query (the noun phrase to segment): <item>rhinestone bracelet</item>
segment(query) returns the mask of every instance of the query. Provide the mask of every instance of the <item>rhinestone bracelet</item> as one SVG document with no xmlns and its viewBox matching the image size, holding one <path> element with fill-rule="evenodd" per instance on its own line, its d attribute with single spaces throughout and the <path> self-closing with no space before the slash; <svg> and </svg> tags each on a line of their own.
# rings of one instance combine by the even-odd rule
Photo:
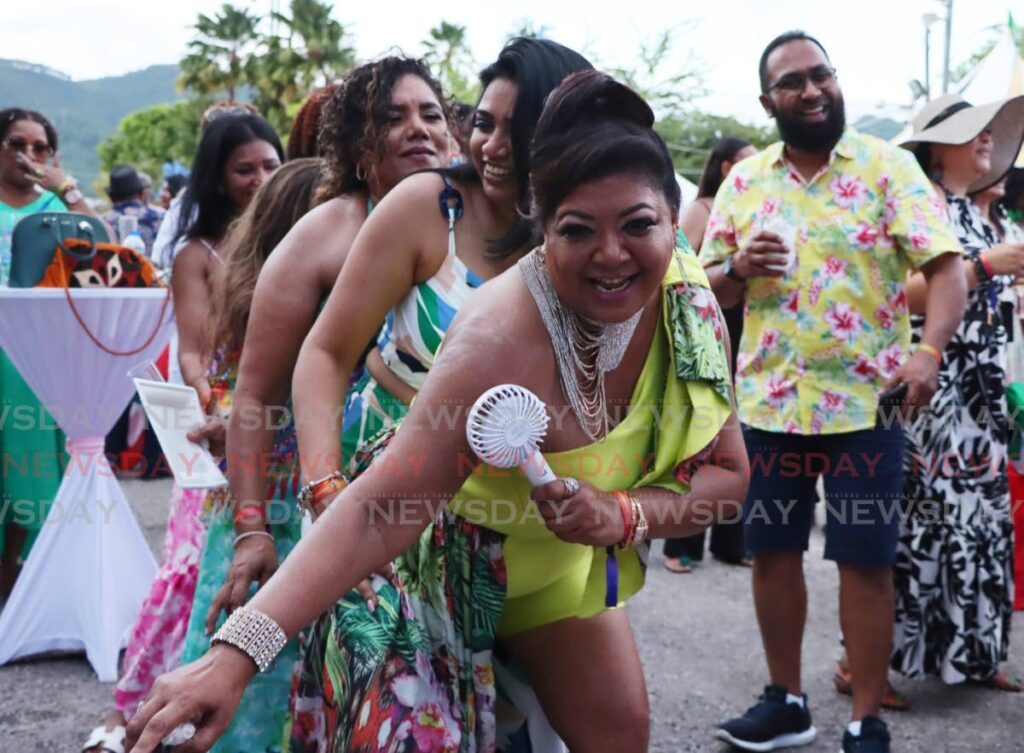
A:
<svg viewBox="0 0 1024 753">
<path fill-rule="evenodd" d="M 272 663 L 287 641 L 286 635 L 280 626 L 270 617 L 256 609 L 243 606 L 233 611 L 225 623 L 215 634 L 211 640 L 211 645 L 218 642 L 227 643 L 241 650 L 253 660 L 260 672 L 265 671 Z"/>
</svg>

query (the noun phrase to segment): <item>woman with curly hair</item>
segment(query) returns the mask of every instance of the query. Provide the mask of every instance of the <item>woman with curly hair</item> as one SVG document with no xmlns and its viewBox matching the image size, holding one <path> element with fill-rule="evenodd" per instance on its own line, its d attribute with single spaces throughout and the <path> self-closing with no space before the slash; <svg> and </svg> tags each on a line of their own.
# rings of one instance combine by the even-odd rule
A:
<svg viewBox="0 0 1024 753">
<path fill-rule="evenodd" d="M 194 657 L 204 652 L 222 611 L 229 612 L 246 603 L 252 584 L 266 582 L 286 552 L 279 539 L 287 529 L 290 547 L 299 528 L 295 507 L 265 509 L 268 499 L 285 496 L 294 504 L 294 487 L 272 472 L 265 461 L 280 445 L 279 427 L 262 418 L 287 402 L 292 371 L 301 344 L 339 272 L 352 241 L 373 206 L 404 176 L 420 168 L 447 165 L 449 134 L 440 86 L 420 60 L 391 56 L 354 69 L 324 104 L 320 129 L 321 179 L 313 209 L 282 236 L 260 273 L 249 302 L 239 297 L 224 304 L 219 331 L 230 331 L 225 320 L 249 314 L 232 401 L 227 447 L 231 502 L 211 524 L 211 540 L 218 529 L 233 548 L 219 549 L 217 575 L 201 583 L 193 611 L 187 656 Z M 238 718 L 267 728 L 280 742 L 287 707 L 290 667 L 283 661 L 273 676 L 273 709 L 242 713 Z M 235 739 L 220 750 L 256 750 L 252 741 Z"/>
<path fill-rule="evenodd" d="M 642 555 L 637 549 L 650 536 L 684 535 L 699 529 L 707 500 L 742 500 L 750 477 L 739 426 L 732 411 L 726 337 L 711 287 L 696 258 L 675 251 L 680 196 L 669 150 L 653 128 L 654 112 L 635 92 L 592 69 L 570 76 L 548 99 L 531 146 L 534 216 L 543 228 L 543 243 L 465 303 L 402 426 L 368 471 L 348 487 L 315 490 L 331 506 L 272 580 L 232 618 L 205 659 L 162 679 L 131 728 L 136 753 L 150 753 L 175 725 L 191 720 L 197 729 L 188 751 L 205 751 L 226 725 L 247 682 L 271 661 L 281 643 L 326 609 L 336 618 L 322 669 L 333 712 L 314 747 L 290 749 L 328 753 L 494 751 L 495 743 L 492 652 L 497 646 L 516 659 L 537 690 L 541 706 L 574 753 L 647 753 L 650 717 L 643 670 L 627 611 L 616 607 L 643 586 Z M 488 389 L 509 381 L 532 391 L 555 417 L 540 449 L 563 477 L 534 489 L 521 473 L 471 462 L 464 421 L 435 422 L 446 408 L 471 405 Z M 365 619 L 356 604 L 334 601 L 368 572 L 395 558 L 398 576 L 389 581 L 374 619 Z M 498 123 L 506 123 L 485 91 L 482 103 Z M 418 473 L 385 472 L 419 459 Z M 349 262 L 361 251 L 362 233 Z"/>
<path fill-rule="evenodd" d="M 521 38 L 511 41 L 480 75 L 482 90 L 467 143 L 469 162 L 457 168 L 413 175 L 392 192 L 363 227 L 319 319 L 304 344 L 295 375 L 293 394 L 302 468 L 307 481 L 358 470 L 379 446 L 374 440 L 404 416 L 431 369 L 440 344 L 455 317 L 474 290 L 516 264 L 537 239 L 530 215 L 530 143 L 546 98 L 569 74 L 592 67 L 580 54 L 553 41 Z M 487 624 L 493 602 L 489 578 L 472 579 L 464 589 L 456 582 L 469 560 L 452 561 L 451 571 L 443 565 L 459 535 L 439 524 L 436 533 L 446 539 L 441 556 L 415 581 L 406 579 L 396 591 L 387 577 L 365 581 L 312 629 L 297 690 L 292 752 L 326 753 L 335 735 L 346 735 L 340 690 L 326 681 L 343 662 L 334 645 L 334 632 L 376 633 L 383 655 L 407 638 L 401 625 L 382 617 L 388 624 L 374 627 L 378 606 L 386 616 L 408 601 L 428 601 L 437 608 L 427 622 L 455 631 L 455 623 Z M 560 750 L 561 745 L 541 714 L 529 714 L 530 746 L 533 751 Z M 476 659 L 469 637 L 449 659 L 462 675 L 460 693 L 475 685 L 467 680 Z M 384 322 L 384 328 L 341 412 L 341 399 L 365 344 Z M 494 721 L 494 710 L 483 698 L 495 697 L 494 676 L 488 676 L 477 688 L 481 701 L 474 709 L 485 728 Z M 490 567 L 488 543 L 481 537 L 466 555 L 480 566 Z M 371 696 L 375 685 L 364 676 L 352 679 L 351 696 Z M 521 700 L 530 690 L 516 681 L 513 692 L 522 711 L 534 704 Z M 317 516 L 324 508 L 314 502 L 312 512 Z M 513 677 L 501 689 L 510 692 Z"/>
</svg>

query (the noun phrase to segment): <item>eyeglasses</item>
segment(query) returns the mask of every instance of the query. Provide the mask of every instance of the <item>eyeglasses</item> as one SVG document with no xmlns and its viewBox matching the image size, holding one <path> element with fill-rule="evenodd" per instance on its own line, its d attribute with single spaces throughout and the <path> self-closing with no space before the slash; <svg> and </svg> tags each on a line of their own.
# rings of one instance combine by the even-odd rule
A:
<svg viewBox="0 0 1024 753">
<path fill-rule="evenodd" d="M 768 87 L 768 92 L 776 90 L 791 94 L 797 94 L 803 92 L 809 80 L 817 88 L 825 87 L 836 79 L 836 71 L 833 67 L 821 66 L 812 69 L 806 73 L 791 73 L 784 76 L 775 83 Z"/>
<path fill-rule="evenodd" d="M 23 138 L 17 137 L 12 137 L 3 141 L 3 146 L 8 149 L 15 152 L 26 153 L 30 151 L 36 158 L 45 159 L 52 155 L 53 151 L 52 147 L 48 144 L 44 142 L 40 142 L 30 143 Z"/>
</svg>

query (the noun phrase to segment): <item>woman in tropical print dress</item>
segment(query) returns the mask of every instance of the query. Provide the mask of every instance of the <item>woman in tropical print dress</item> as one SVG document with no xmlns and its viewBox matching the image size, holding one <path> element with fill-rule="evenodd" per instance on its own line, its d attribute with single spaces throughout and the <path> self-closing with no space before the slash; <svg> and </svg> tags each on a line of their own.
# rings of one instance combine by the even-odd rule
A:
<svg viewBox="0 0 1024 753">
<path fill-rule="evenodd" d="M 267 485 L 260 473 L 249 473 L 271 449 L 275 432 L 271 420 L 243 421 L 241 416 L 272 416 L 290 402 L 291 376 L 302 344 L 333 287 L 352 242 L 373 207 L 405 176 L 424 167 L 441 167 L 448 163 L 449 135 L 440 86 L 421 60 L 390 55 L 353 69 L 325 101 L 319 138 L 324 174 L 316 195 L 317 205 L 284 236 L 262 270 L 251 299 L 250 316 L 234 395 L 235 417 L 228 431 L 228 454 L 238 461 L 227 473 L 235 504 L 262 504 Z M 216 603 L 229 612 L 246 602 L 251 584 L 265 582 L 280 564 L 277 553 L 265 538 L 253 537 L 240 542 Z M 244 522 L 237 527 L 238 534 L 247 530 Z"/>
<path fill-rule="evenodd" d="M 950 94 L 926 106 L 914 121 L 915 132 L 908 144 L 934 182 L 965 253 L 964 265 L 970 291 L 965 318 L 943 354 L 938 389 L 928 409 L 906 426 L 904 516 L 895 568 L 896 614 L 892 667 L 905 676 L 938 675 L 945 683 L 983 682 L 1004 690 L 1020 691 L 1020 684 L 998 669 L 1007 657 L 1011 616 L 1013 549 L 1007 470 L 1008 421 L 1005 402 L 1006 332 L 999 305 L 1004 289 L 1024 273 L 1024 246 L 1004 243 L 968 196 L 1002 179 L 1019 150 L 1024 133 L 1024 97 L 976 108 Z M 917 339 L 923 321 L 917 297 L 918 280 L 908 287 Z"/>
<path fill-rule="evenodd" d="M 495 743 L 475 689 L 486 688 L 495 634 L 523 666 L 553 724 L 571 749 L 593 753 L 644 753 L 650 724 L 642 669 L 625 609 L 608 608 L 636 591 L 642 583 L 641 553 L 615 544 L 644 538 L 637 525 L 645 515 L 653 538 L 698 531 L 696 499 L 742 499 L 750 472 L 731 405 L 724 328 L 706 277 L 695 259 L 674 252 L 679 193 L 668 148 L 653 130 L 654 114 L 636 94 L 597 71 L 582 71 L 552 92 L 534 138 L 531 181 L 545 244 L 465 303 L 402 426 L 371 467 L 339 495 L 282 567 L 245 608 L 275 621 L 292 636 L 367 573 L 405 552 L 417 559 L 405 572 L 436 576 L 451 565 L 452 592 L 479 577 L 494 580 L 496 625 L 486 620 L 467 624 L 460 611 L 434 625 L 428 621 L 449 607 L 401 602 L 408 643 L 380 656 L 368 631 L 356 631 L 365 648 L 328 665 L 337 698 L 338 729 L 328 743 L 332 751 L 492 751 Z M 541 449 L 559 474 L 578 473 L 578 483 L 557 480 L 532 491 L 522 474 L 457 462 L 469 452 L 464 421 L 434 422 L 440 407 L 469 405 L 490 387 L 509 380 L 535 392 L 554 414 L 571 416 L 553 426 Z M 166 730 L 190 718 L 198 725 L 193 749 L 203 751 L 222 730 L 256 664 L 232 645 L 217 644 L 203 660 L 162 679 L 129 731 L 138 753 L 150 753 Z M 624 323 L 616 367 L 608 367 L 600 424 L 571 408 L 565 380 L 576 379 L 554 360 L 555 324 L 541 314 L 542 299 L 569 315 L 607 324 Z M 503 550 L 504 569 L 483 566 L 494 558 L 454 557 L 431 562 L 438 534 L 453 542 L 477 528 Z M 383 469 L 421 459 L 421 473 L 393 473 Z M 497 517 L 499 500 L 508 500 L 518 513 L 504 524 Z M 616 467 L 608 474 L 585 461 L 596 452 Z M 479 642 L 476 658 L 461 653 L 466 638 Z M 348 687 L 350 677 L 378 677 L 370 686 Z M 612 491 L 632 489 L 632 512 Z M 431 529 L 437 507 L 450 499 L 451 507 Z M 670 420 L 654 421 L 654 412 L 677 408 Z M 345 632 L 332 636 L 345 655 Z M 528 279 L 553 286 L 536 293 Z M 566 513 L 557 514 L 553 506 L 567 500 Z M 618 586 L 604 575 L 615 570 L 618 566 Z"/>
<path fill-rule="evenodd" d="M 320 401 L 328 385 L 344 384 L 366 338 L 384 324 L 376 352 L 367 360 L 367 370 L 349 393 L 343 417 L 340 450 L 345 472 L 364 467 L 375 449 L 367 444 L 401 418 L 427 376 L 448 327 L 474 289 L 511 266 L 530 248 L 530 224 L 518 214 L 526 205 L 529 164 L 526 150 L 545 98 L 570 73 L 590 65 L 582 56 L 552 41 L 522 39 L 511 42 L 481 75 L 482 93 L 469 142 L 473 164 L 436 174 L 418 175 L 406 180 L 376 211 L 362 230 L 314 333 L 323 332 L 305 346 L 296 373 L 295 405 L 299 417 L 331 416 L 337 400 L 327 405 Z M 398 605 L 406 590 L 422 603 L 443 607 L 427 624 L 451 621 L 455 615 L 468 632 L 495 619 L 487 610 L 502 600 L 490 598 L 491 581 L 482 574 L 501 570 L 500 549 L 488 532 L 464 532 L 441 525 L 428 535 L 433 567 L 414 578 L 405 577 L 401 593 L 382 578 L 360 584 L 361 597 L 354 593 L 312 630 L 296 686 L 292 752 L 327 751 L 336 726 L 335 688 L 325 670 L 326 652 L 337 650 L 331 637 L 334 622 L 350 627 L 357 621 L 395 612 L 397 620 L 375 634 L 387 645 L 402 645 L 404 628 L 424 621 L 402 621 Z M 465 691 L 477 680 L 485 683 L 472 692 L 491 702 L 480 724 L 493 725 L 494 678 L 487 673 L 475 679 L 469 657 L 482 641 L 467 632 L 453 656 L 467 672 Z M 531 721 L 531 748 L 538 753 L 560 753 L 564 748 L 541 716 Z M 303 378 L 303 367 L 327 354 L 333 365 L 330 371 Z M 477 563 L 473 567 L 452 569 L 443 565 L 448 555 Z M 507 710 L 511 735 L 522 726 L 519 715 Z M 333 449 L 310 448 L 310 459 L 332 457 Z M 532 694 L 509 677 L 509 684 L 529 701 Z M 299 390 L 299 380 L 317 385 L 317 390 Z M 309 422 L 298 420 L 299 435 Z M 368 676 L 356 684 L 370 688 Z M 465 573 L 477 576 L 456 582 Z M 310 478 L 318 477 L 311 463 Z"/>
</svg>

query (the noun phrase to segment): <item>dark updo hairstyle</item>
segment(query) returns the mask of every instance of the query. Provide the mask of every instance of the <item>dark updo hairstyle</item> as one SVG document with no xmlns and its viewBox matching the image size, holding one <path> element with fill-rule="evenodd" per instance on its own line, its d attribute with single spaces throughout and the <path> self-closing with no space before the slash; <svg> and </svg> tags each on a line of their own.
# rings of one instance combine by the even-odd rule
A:
<svg viewBox="0 0 1024 753">
<path fill-rule="evenodd" d="M 224 189 L 224 170 L 230 155 L 239 147 L 255 141 L 266 141 L 274 148 L 280 160 L 284 162 L 284 154 L 279 138 L 270 124 L 260 116 L 249 114 L 233 114 L 219 117 L 212 121 L 203 133 L 192 166 L 188 185 L 183 195 L 177 237 L 184 236 L 189 239 L 201 238 L 216 241 L 222 238 L 230 223 L 239 213 Z"/>
<path fill-rule="evenodd" d="M 58 136 L 56 130 L 48 119 L 39 112 L 15 107 L 0 109 L 0 141 L 6 138 L 9 130 L 14 123 L 23 120 L 28 120 L 43 126 L 48 144 L 55 153 L 58 148 Z"/>
<path fill-rule="evenodd" d="M 488 251 L 493 257 L 502 258 L 535 239 L 535 226 L 529 218 L 531 207 L 530 191 L 531 157 L 530 145 L 547 98 L 570 74 L 593 69 L 591 63 L 576 51 L 550 40 L 520 37 L 509 41 L 500 52 L 496 61 L 483 69 L 479 76 L 483 91 L 496 79 L 506 79 L 515 83 L 518 89 L 511 122 L 511 147 L 515 172 L 519 188 L 517 206 L 520 216 L 515 225 L 504 237 L 488 244 Z"/>
<path fill-rule="evenodd" d="M 349 193 L 367 190 L 366 179 L 358 174 L 359 163 L 368 152 L 378 158 L 383 157 L 386 151 L 385 138 L 389 129 L 388 120 L 394 86 L 404 75 L 415 75 L 424 81 L 434 93 L 444 109 L 445 101 L 441 86 L 422 60 L 408 57 L 388 56 L 360 66 L 352 70 L 340 85 L 336 86 L 322 108 L 320 132 L 318 138 L 318 151 L 325 161 L 325 178 L 318 191 L 317 199 L 321 202 Z"/>
<path fill-rule="evenodd" d="M 696 198 L 714 198 L 718 191 L 724 178 L 723 169 L 723 163 L 727 161 L 733 161 L 738 153 L 743 149 L 752 146 L 750 142 L 744 139 L 736 137 L 727 137 L 720 140 L 709 153 L 701 173 L 698 184 Z"/>
<path fill-rule="evenodd" d="M 648 104 L 635 92 L 606 74 L 596 71 L 585 71 L 571 75 L 551 95 L 538 122 L 531 152 L 532 174 L 533 216 L 544 223 L 553 216 L 559 204 L 580 185 L 625 172 L 642 175 L 663 193 L 671 209 L 678 212 L 681 197 L 671 157 L 665 142 L 653 129 L 654 115 Z"/>
</svg>

